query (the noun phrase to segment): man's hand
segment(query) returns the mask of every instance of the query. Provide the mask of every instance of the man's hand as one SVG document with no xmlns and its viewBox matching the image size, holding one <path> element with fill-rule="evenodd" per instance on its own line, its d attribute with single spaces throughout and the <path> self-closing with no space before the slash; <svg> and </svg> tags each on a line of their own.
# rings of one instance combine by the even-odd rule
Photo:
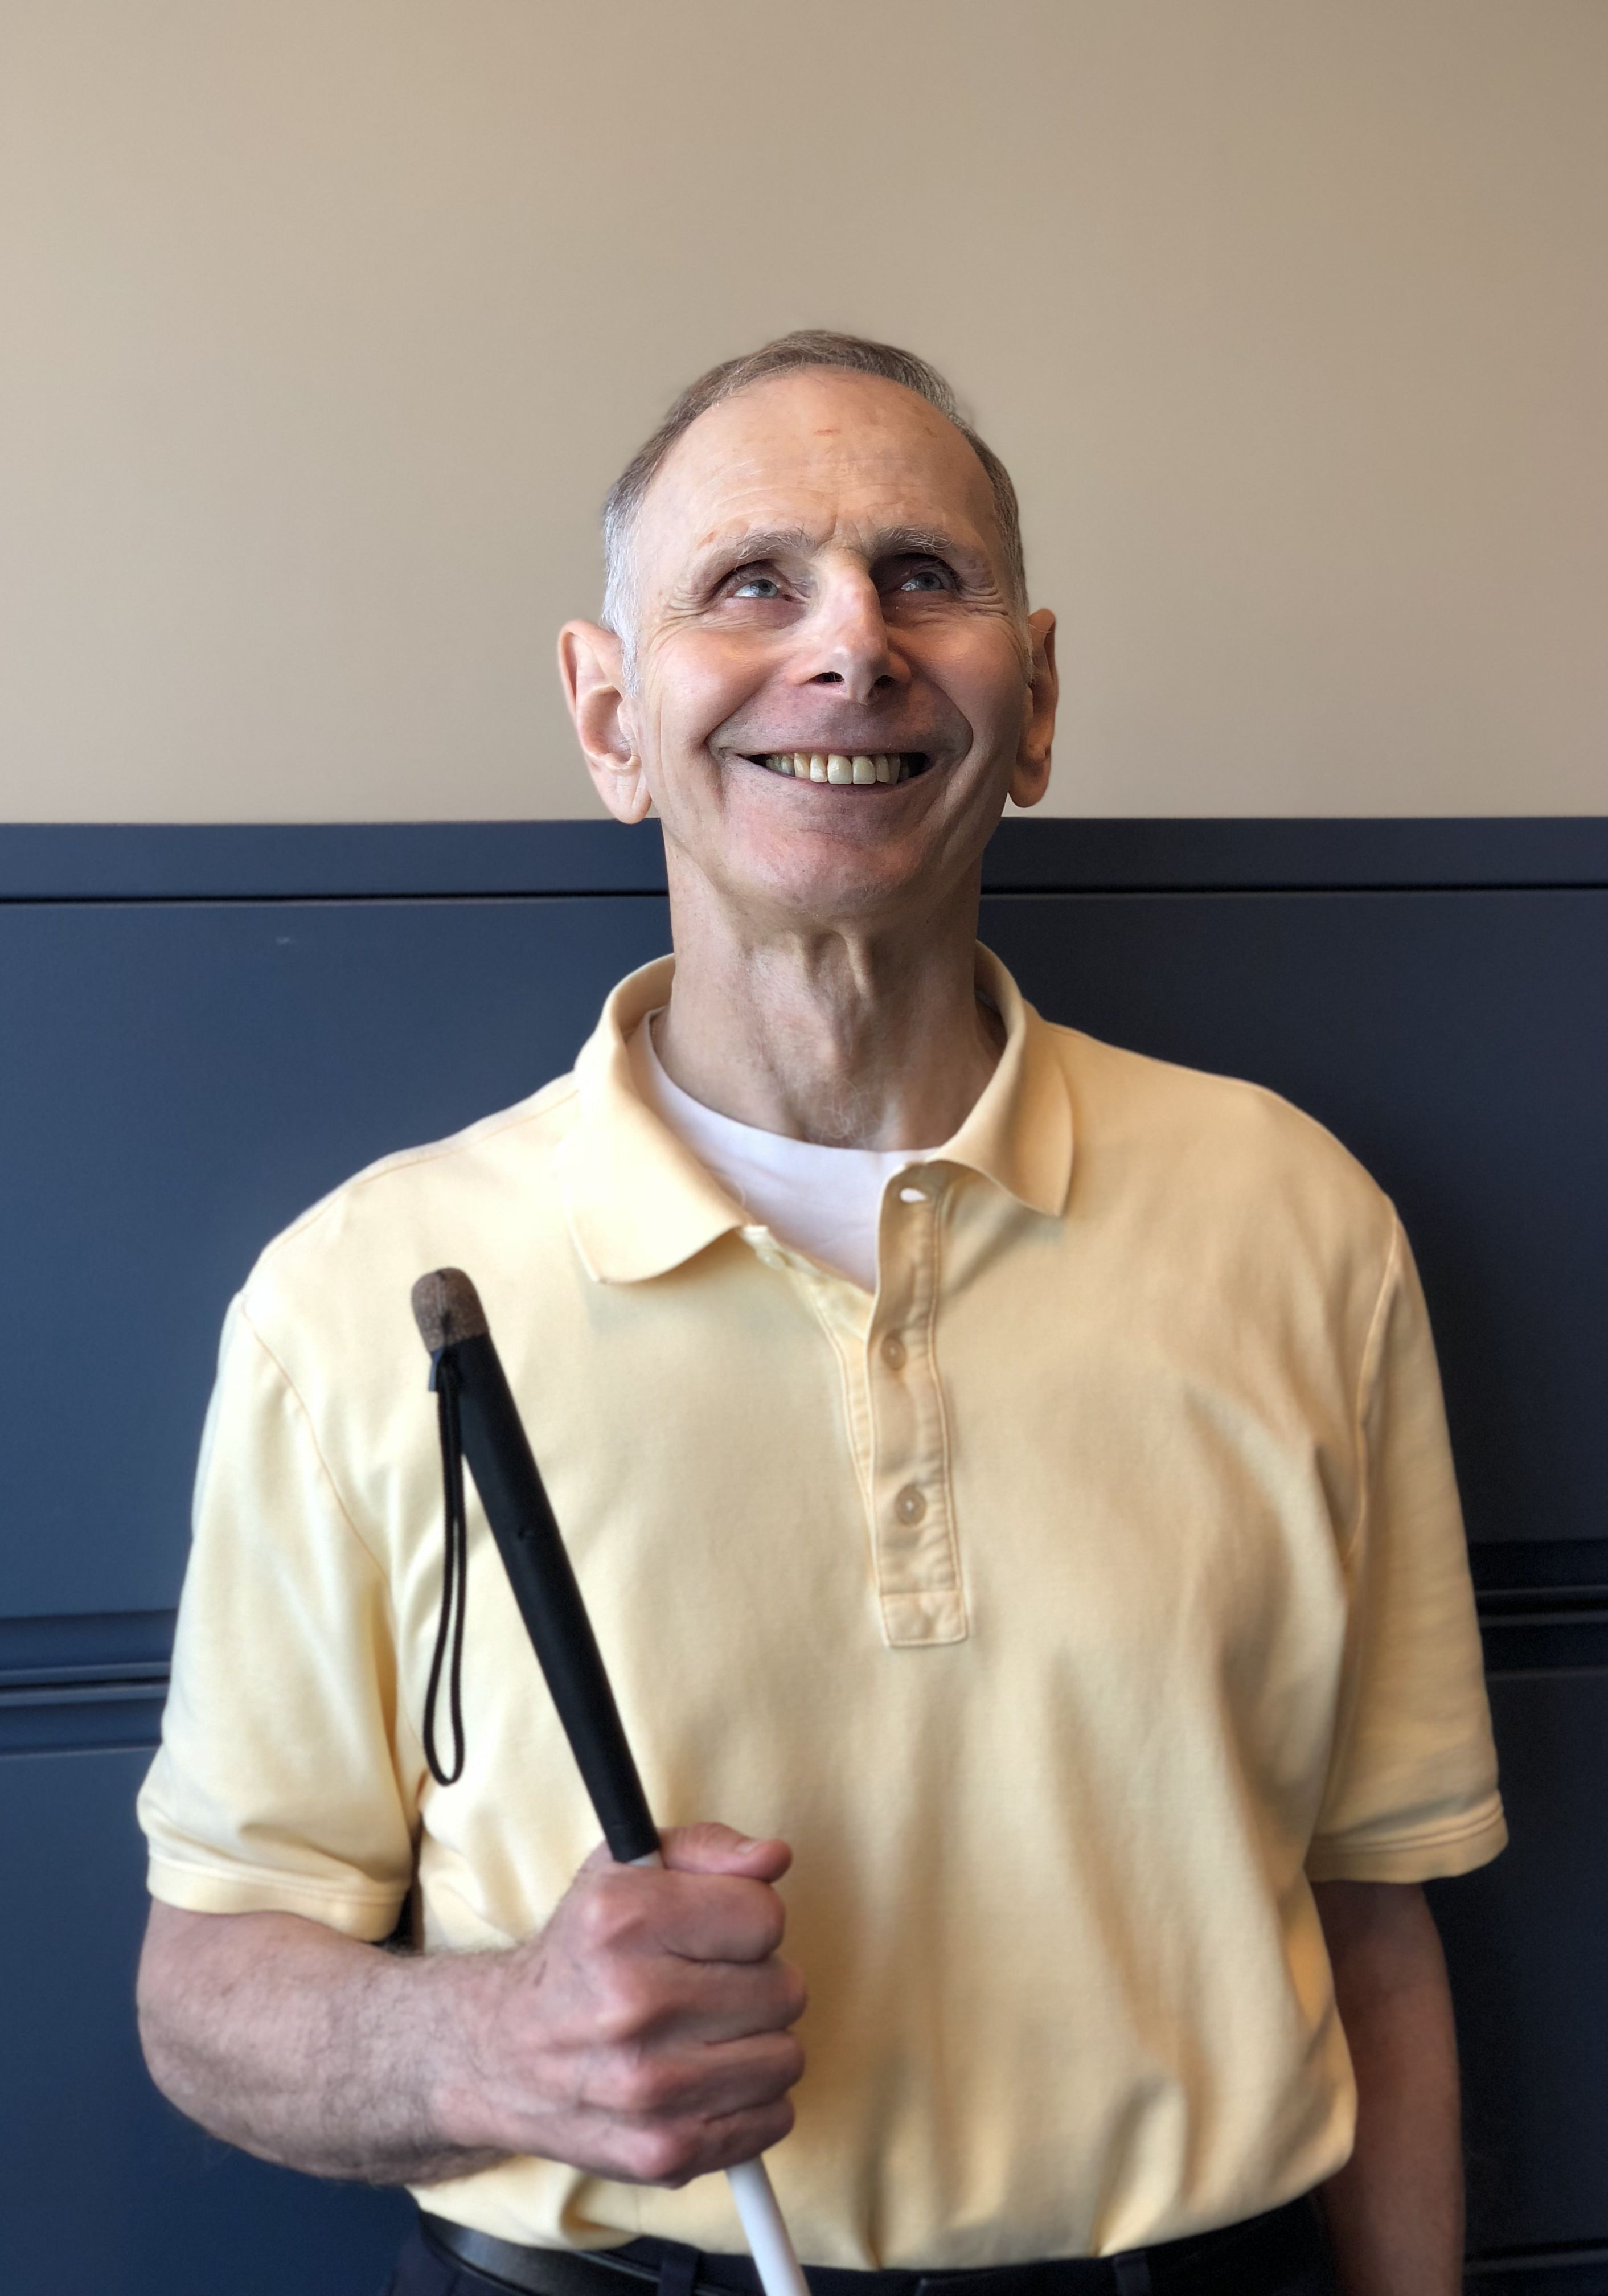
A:
<svg viewBox="0 0 1608 2296">
<path fill-rule="evenodd" d="M 794 2116 L 788 2093 L 803 2071 L 803 2051 L 789 2030 L 803 2013 L 806 1991 L 797 1972 L 778 1958 L 785 1911 L 774 1888 L 792 1860 L 784 1843 L 748 1841 L 721 1825 L 700 1825 L 665 1834 L 664 1871 L 615 1866 L 602 1849 L 592 1856 L 538 1939 L 488 1965 L 465 2035 L 470 2047 L 442 2092 L 442 2118 L 462 2144 L 562 2160 L 611 2178 L 672 2185 L 754 2157 L 788 2134 Z"/>
<path fill-rule="evenodd" d="M 1353 2062 L 1358 2095 L 1356 2144 L 1351 2160 L 1324 2188 L 1324 2206 L 1343 2296 L 1457 2296 L 1463 2284 L 1463 2191 L 1456 2053 L 1451 2004 L 1439 1936 L 1422 1889 L 1415 1885 L 1333 1881 L 1314 1886 L 1333 1972 L 1337 2004 Z"/>
<path fill-rule="evenodd" d="M 462 2176 L 510 2153 L 534 2153 L 613 2178 L 671 2185 L 751 2157 L 788 2134 L 803 2053 L 789 2030 L 805 2007 L 801 1978 L 778 1957 L 785 1912 L 774 1887 L 792 1860 L 783 1842 L 748 1841 L 721 1825 L 699 1825 L 664 1835 L 665 1870 L 618 1867 L 598 1850 L 537 1938 L 502 1954 L 387 1955 L 291 1914 L 201 1915 L 153 1905 L 139 1981 L 141 2031 L 152 2076 L 175 2103 L 216 2134 L 260 2156 L 316 2174 L 422 2184 Z"/>
</svg>

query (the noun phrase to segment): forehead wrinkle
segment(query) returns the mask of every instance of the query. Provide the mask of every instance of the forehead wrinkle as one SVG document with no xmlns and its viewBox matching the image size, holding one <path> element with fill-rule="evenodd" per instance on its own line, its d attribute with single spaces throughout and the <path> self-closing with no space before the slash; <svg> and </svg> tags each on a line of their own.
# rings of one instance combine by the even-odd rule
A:
<svg viewBox="0 0 1608 2296">
<path fill-rule="evenodd" d="M 722 558 L 739 562 L 748 560 L 792 554 L 808 555 L 823 546 L 825 537 L 820 530 L 800 525 L 752 525 L 735 520 L 710 531 L 695 545 L 688 558 L 689 566 L 696 571 Z"/>
<path fill-rule="evenodd" d="M 998 512 L 985 470 L 965 434 L 918 396 L 883 380 L 822 370 L 769 378 L 707 409 L 674 444 L 644 497 L 634 538 L 640 575 L 664 602 L 696 587 L 714 559 L 734 551 L 734 563 L 785 548 L 810 555 L 843 537 L 845 523 L 882 521 L 912 536 L 914 548 L 940 547 L 997 579 Z M 889 554 L 891 535 L 866 554 Z M 817 531 L 792 533 L 800 517 Z M 699 535 L 695 545 L 681 540 L 690 529 Z"/>
</svg>

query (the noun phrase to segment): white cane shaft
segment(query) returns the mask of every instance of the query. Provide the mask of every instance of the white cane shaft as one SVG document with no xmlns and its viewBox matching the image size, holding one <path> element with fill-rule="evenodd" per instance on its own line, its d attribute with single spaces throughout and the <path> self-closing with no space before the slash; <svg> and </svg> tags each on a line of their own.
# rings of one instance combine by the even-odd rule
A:
<svg viewBox="0 0 1608 2296">
<path fill-rule="evenodd" d="M 731 2168 L 727 2172 L 730 2188 L 765 2296 L 810 2296 L 762 2158 Z"/>
<path fill-rule="evenodd" d="M 727 2172 L 731 2192 L 765 2296 L 809 2296 L 809 2292 L 762 2158 L 731 2168 Z M 631 1861 L 640 1866 L 661 1867 L 663 1859 L 653 1852 Z"/>
</svg>

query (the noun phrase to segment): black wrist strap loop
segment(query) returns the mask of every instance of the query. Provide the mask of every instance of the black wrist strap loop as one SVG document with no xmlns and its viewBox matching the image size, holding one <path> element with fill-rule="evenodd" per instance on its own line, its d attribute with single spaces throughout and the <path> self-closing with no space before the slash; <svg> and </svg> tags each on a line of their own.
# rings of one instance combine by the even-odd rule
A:
<svg viewBox="0 0 1608 2296">
<path fill-rule="evenodd" d="M 445 1536 L 441 1601 L 424 1710 L 423 1745 L 431 1775 L 442 1786 L 454 1784 L 463 1774 L 466 1753 L 462 1701 L 462 1677 L 466 1601 L 466 1528 L 463 1454 L 458 1401 L 459 1374 L 448 1351 L 443 1349 L 434 1366 L 443 1477 Z M 437 1751 L 435 1718 L 442 1673 L 450 1642 L 448 1701 L 455 1759 L 450 1771 L 444 1769 Z"/>
</svg>

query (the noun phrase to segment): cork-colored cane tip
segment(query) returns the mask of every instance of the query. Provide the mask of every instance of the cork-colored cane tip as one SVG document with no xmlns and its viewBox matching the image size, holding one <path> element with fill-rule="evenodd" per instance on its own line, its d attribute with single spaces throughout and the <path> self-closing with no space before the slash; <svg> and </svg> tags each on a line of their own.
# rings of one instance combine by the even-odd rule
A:
<svg viewBox="0 0 1608 2296">
<path fill-rule="evenodd" d="M 411 1292 L 413 1312 L 426 1349 L 432 1354 L 444 1346 L 484 1334 L 489 1327 L 472 1281 L 458 1268 L 442 1268 L 419 1277 Z"/>
</svg>

